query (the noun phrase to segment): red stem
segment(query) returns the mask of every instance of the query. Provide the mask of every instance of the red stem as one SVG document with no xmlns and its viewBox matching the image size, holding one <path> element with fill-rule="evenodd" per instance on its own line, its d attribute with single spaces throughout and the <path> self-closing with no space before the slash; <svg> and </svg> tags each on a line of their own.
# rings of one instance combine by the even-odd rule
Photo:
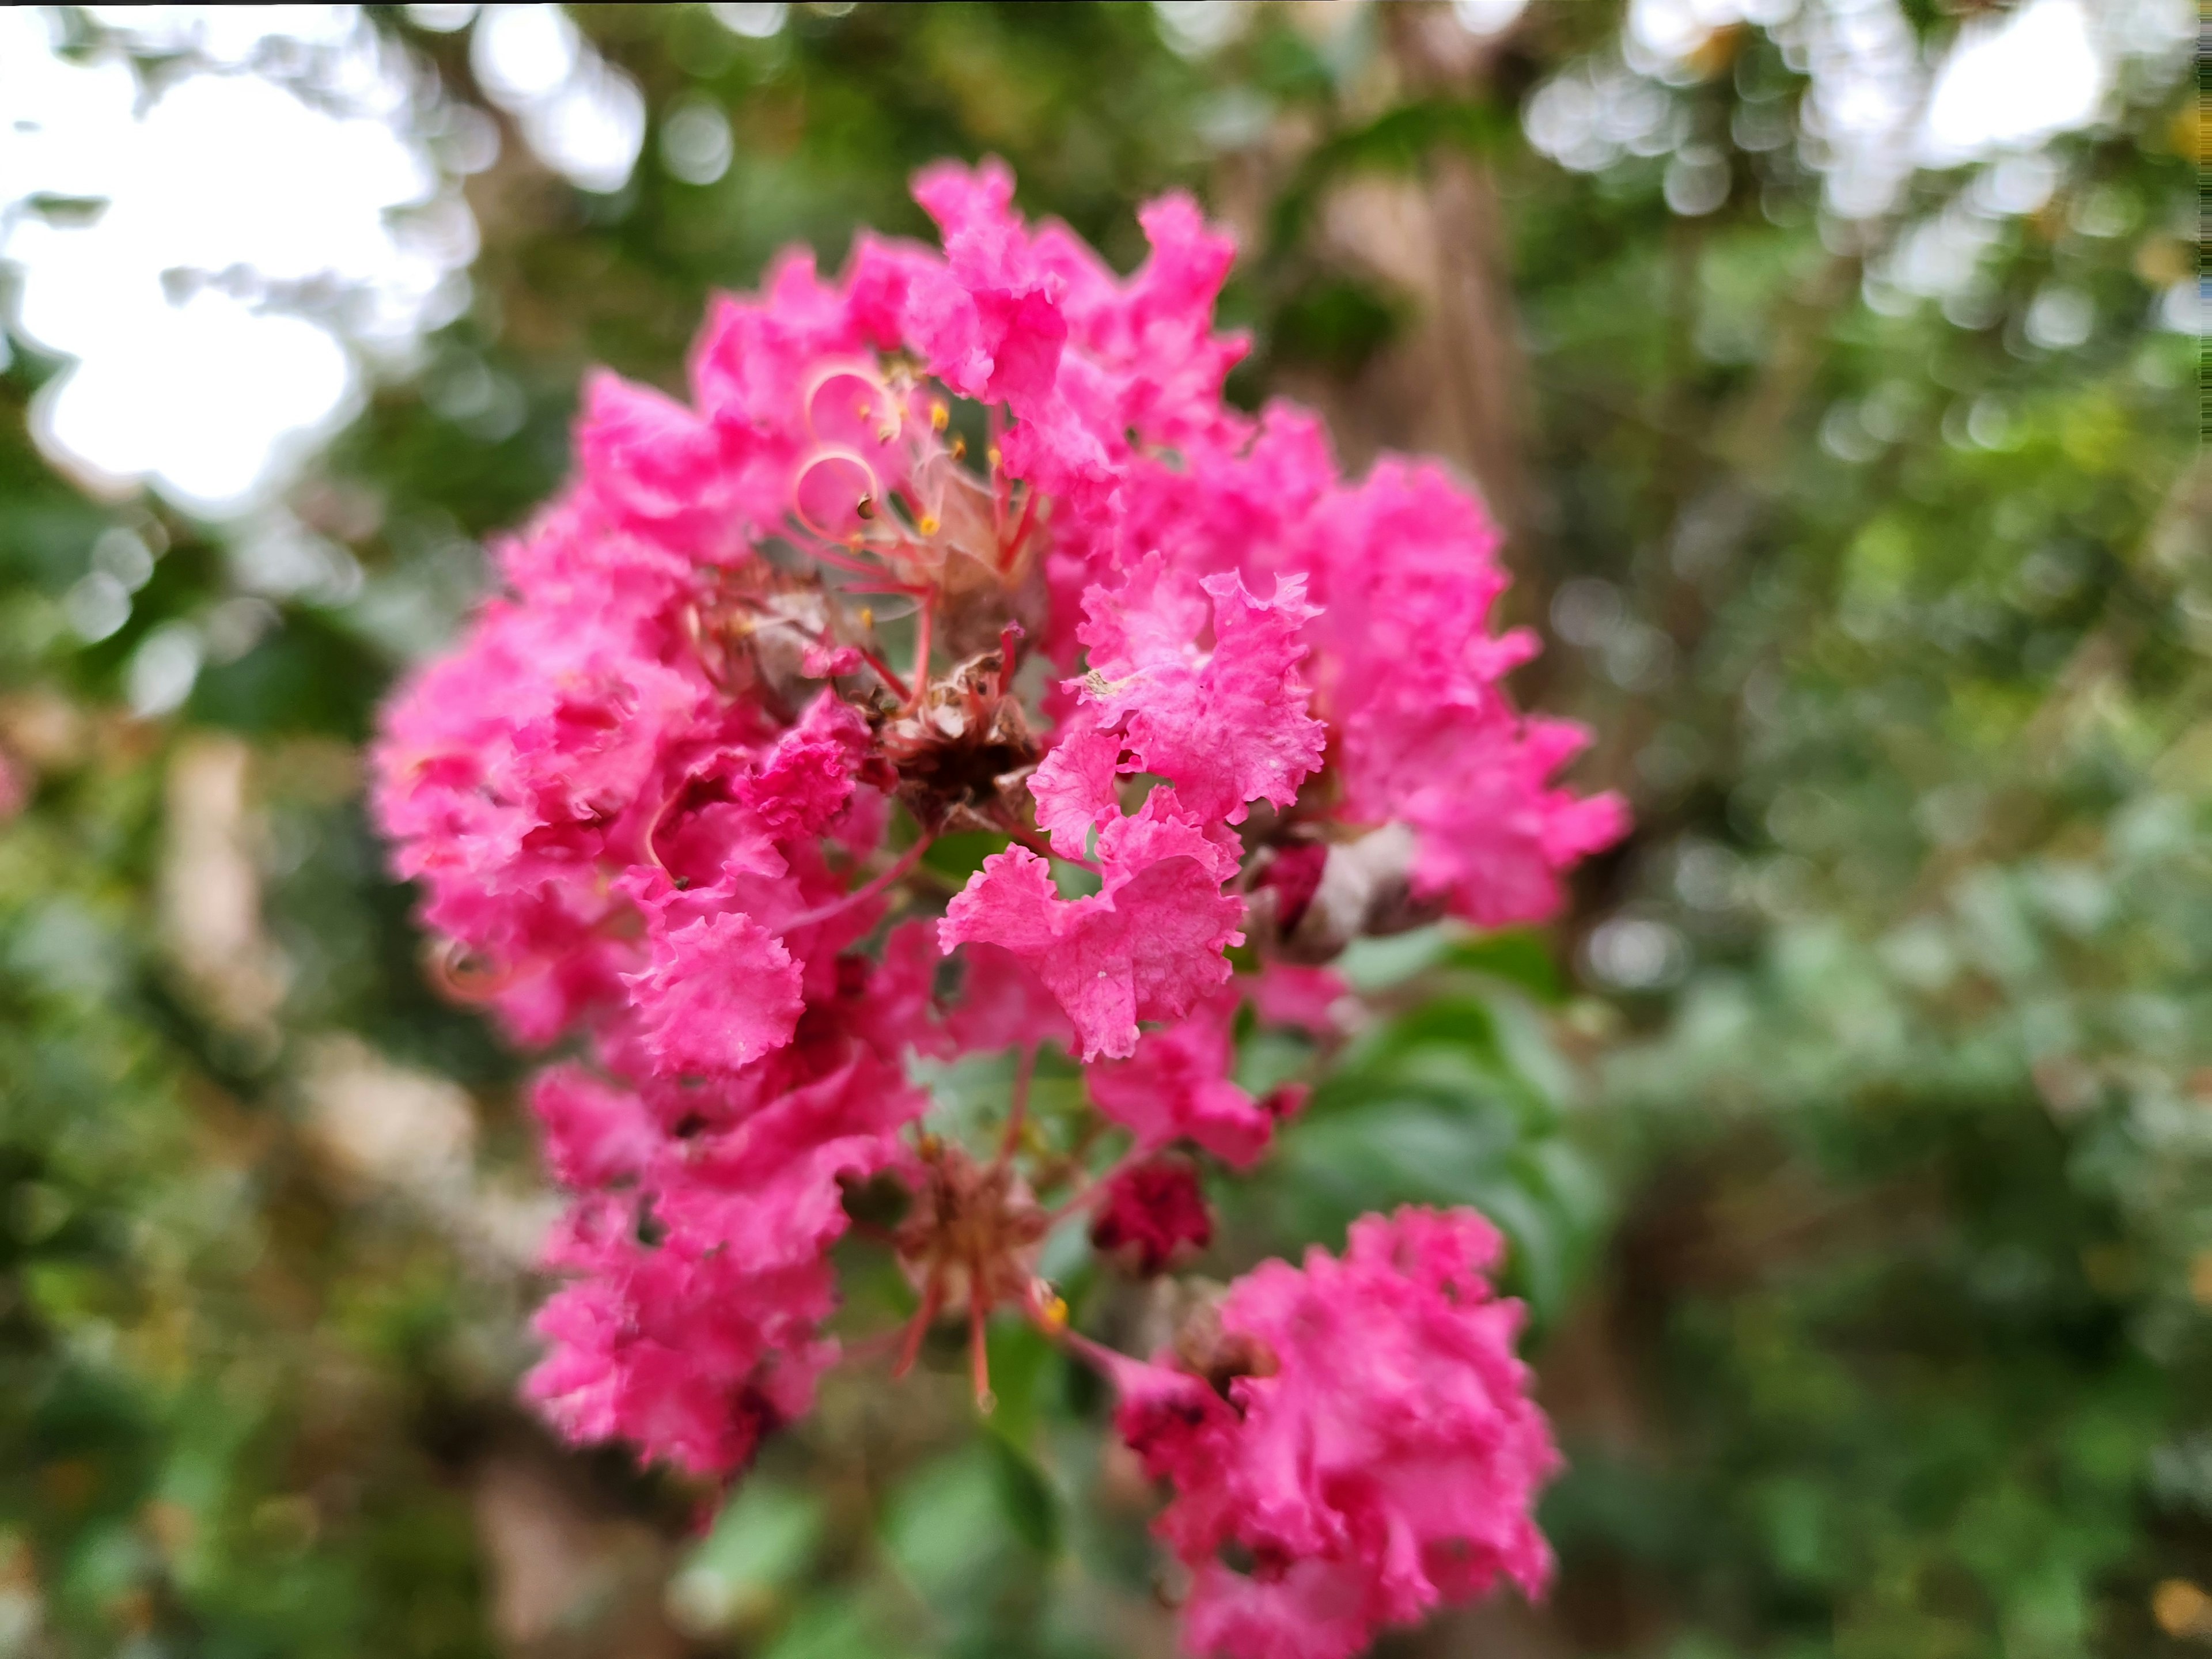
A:
<svg viewBox="0 0 2212 1659">
<path fill-rule="evenodd" d="M 1110 1164 L 1105 1171 L 1095 1178 L 1087 1177 L 1079 1168 L 1073 1177 L 1077 1184 L 1071 1194 L 1046 1215 L 1047 1226 L 1056 1226 L 1070 1214 L 1085 1207 L 1127 1169 L 1142 1161 L 1149 1154 L 1140 1143 L 1133 1146 Z"/>
<path fill-rule="evenodd" d="M 890 690 L 903 702 L 910 702 L 915 696 L 904 680 L 874 652 L 864 646 L 855 646 L 863 660 L 882 678 Z"/>
<path fill-rule="evenodd" d="M 841 896 L 837 901 L 779 924 L 778 932 L 785 934 L 823 921 L 871 897 L 911 871 L 932 843 L 929 837 L 920 839 L 882 872 L 866 883 Z"/>
<path fill-rule="evenodd" d="M 1032 486 L 1026 490 L 1022 514 L 1012 537 L 1002 544 L 1000 552 L 999 564 L 1002 571 L 1011 568 L 1033 523 L 1039 492 Z"/>
<path fill-rule="evenodd" d="M 1017 647 L 1025 631 L 1018 621 L 1009 620 L 1002 629 L 1000 641 L 1000 660 L 996 688 L 997 695 L 1002 698 L 1008 696 L 1017 671 L 1016 656 Z"/>
<path fill-rule="evenodd" d="M 971 1380 L 977 1410 L 988 1416 L 995 1410 L 996 1400 L 989 1384 L 986 1329 L 988 1308 L 984 1290 L 984 1275 L 978 1262 L 970 1264 L 969 1330 Z"/>
<path fill-rule="evenodd" d="M 856 574 L 872 576 L 884 574 L 881 565 L 866 562 L 839 550 L 839 545 L 809 528 L 805 533 L 814 540 L 810 552 L 817 559 Z"/>
<path fill-rule="evenodd" d="M 917 706 L 929 683 L 929 658 L 932 642 L 933 608 L 925 604 L 918 613 L 914 689 L 904 696 L 908 708 Z"/>
<path fill-rule="evenodd" d="M 990 469 L 994 512 L 994 541 L 1003 550 L 1006 515 L 1009 503 L 1006 487 L 1009 483 L 1003 467 L 1003 416 L 1000 406 L 994 403 L 988 410 L 988 452 L 986 459 Z"/>
<path fill-rule="evenodd" d="M 894 1380 L 902 1377 L 912 1369 L 926 1332 L 941 1309 L 943 1298 L 943 1276 L 941 1264 L 933 1264 L 923 1291 L 921 1303 L 907 1327 L 891 1375 Z"/>
<path fill-rule="evenodd" d="M 1030 1086 L 1034 1073 L 1037 1052 L 1035 1045 L 1025 1045 L 1021 1052 L 1012 1087 L 1011 1106 L 996 1160 L 997 1165 L 1002 1168 L 1010 1163 L 1025 1121 Z"/>
<path fill-rule="evenodd" d="M 1013 822 L 1002 815 L 998 820 L 999 827 L 1014 841 L 1036 854 L 1048 860 L 1059 858 L 1097 874 L 1100 867 L 1093 861 L 1081 858 L 1069 858 L 1057 852 L 1048 842 L 1034 830 Z"/>
</svg>

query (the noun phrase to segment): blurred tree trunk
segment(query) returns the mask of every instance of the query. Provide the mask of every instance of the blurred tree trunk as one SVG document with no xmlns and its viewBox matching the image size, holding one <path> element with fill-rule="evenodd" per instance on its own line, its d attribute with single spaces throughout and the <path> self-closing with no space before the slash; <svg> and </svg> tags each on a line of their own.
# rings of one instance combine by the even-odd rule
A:
<svg viewBox="0 0 2212 1659">
<path fill-rule="evenodd" d="M 1473 475 L 1525 568 L 1543 514 L 1527 453 L 1529 428 L 1528 372 L 1511 283 L 1504 224 L 1494 173 L 1487 161 L 1462 148 L 1437 146 L 1426 159 L 1423 193 L 1430 228 L 1431 306 L 1399 355 L 1420 446 L 1458 459 Z M 1472 99 L 1486 93 L 1496 44 L 1469 34 L 1446 3 L 1419 3 L 1382 8 L 1391 56 L 1408 93 L 1419 97 Z"/>
</svg>

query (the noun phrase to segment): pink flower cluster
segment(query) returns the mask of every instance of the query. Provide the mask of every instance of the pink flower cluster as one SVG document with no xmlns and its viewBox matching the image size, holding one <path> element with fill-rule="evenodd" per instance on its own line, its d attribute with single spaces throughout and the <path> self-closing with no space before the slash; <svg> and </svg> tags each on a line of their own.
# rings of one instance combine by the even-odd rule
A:
<svg viewBox="0 0 2212 1659">
<path fill-rule="evenodd" d="M 1312 1248 L 1303 1271 L 1270 1261 L 1231 1286 L 1212 1322 L 1149 1364 L 1103 1355 L 1122 1396 L 1117 1426 L 1153 1476 L 1172 1481 L 1176 1492 L 1158 1529 L 1194 1575 L 1184 1615 L 1195 1649 L 1241 1659 L 1346 1659 L 1385 1626 L 1413 1623 L 1440 1603 L 1479 1596 L 1503 1573 L 1534 1595 L 1549 1579 L 1550 1553 L 1528 1513 L 1534 1497 L 1559 1462 L 1544 1418 L 1527 1396 L 1527 1370 L 1513 1355 L 1521 1305 L 1492 1297 L 1487 1276 L 1503 1253 L 1500 1236 L 1475 1213 L 1408 1209 L 1355 1223 L 1342 1261 Z"/>
<path fill-rule="evenodd" d="M 911 1195 L 908 1218 L 888 1234 L 918 1294 L 904 1357 L 940 1312 L 981 1323 L 1004 1306 L 1061 1334 L 1066 1311 L 1033 1272 L 1038 1242 L 1065 1214 L 1090 1213 L 1100 1249 L 1152 1273 L 1206 1245 L 1205 1169 L 1253 1164 L 1303 1090 L 1255 1097 L 1237 1081 L 1235 1032 L 1244 1016 L 1328 1037 L 1342 986 L 1324 965 L 1350 939 L 1448 915 L 1490 927 L 1549 915 L 1564 868 L 1620 833 L 1620 806 L 1556 785 L 1582 733 L 1515 711 L 1500 682 L 1535 646 L 1489 625 L 1504 579 L 1481 507 L 1437 465 L 1389 459 L 1346 483 L 1313 417 L 1285 404 L 1248 417 L 1222 398 L 1243 343 L 1212 325 L 1231 245 L 1179 196 L 1143 210 L 1151 258 L 1122 279 L 1062 226 L 1024 224 L 1002 167 L 927 169 L 915 193 L 943 232 L 943 252 L 863 234 L 837 281 L 787 255 L 755 299 L 718 298 L 692 359 L 687 402 L 601 374 L 587 385 L 574 483 L 499 558 L 503 590 L 390 705 L 375 756 L 374 807 L 443 946 L 440 975 L 526 1043 L 579 1045 L 534 1088 L 552 1171 L 575 1196 L 551 1254 L 568 1281 L 538 1316 L 549 1352 L 527 1387 L 564 1431 L 714 1475 L 742 1468 L 763 1432 L 806 1411 L 838 1345 L 823 1329 L 854 1185 L 887 1181 Z M 1363 1632 L 1510 1574 L 1533 1587 L 1542 1571 L 1526 1506 L 1550 1456 L 1510 1352 L 1514 1315 L 1482 1287 L 1496 1240 L 1474 1219 L 1364 1222 L 1344 1262 L 1265 1267 L 1233 1287 L 1221 1316 L 1279 1369 L 1209 1393 L 1188 1433 L 1303 1472 L 1295 1491 L 1252 1486 L 1157 1428 L 1139 1401 L 1197 1399 L 1186 1381 L 1137 1384 L 1124 1422 L 1182 1492 L 1163 1526 L 1194 1563 L 1233 1541 L 1261 1565 L 1249 1582 L 1205 1571 L 1191 1630 L 1206 1651 L 1350 1652 L 1348 1645 L 1254 1646 L 1285 1606 Z M 1011 1051 L 1016 1083 L 996 1152 L 927 1136 L 915 1062 Z M 1091 1109 L 1127 1138 L 1111 1171 L 1024 1117 L 1040 1048 L 1081 1066 Z M 950 831 L 987 832 L 1000 848 L 949 879 L 930 851 Z"/>
</svg>

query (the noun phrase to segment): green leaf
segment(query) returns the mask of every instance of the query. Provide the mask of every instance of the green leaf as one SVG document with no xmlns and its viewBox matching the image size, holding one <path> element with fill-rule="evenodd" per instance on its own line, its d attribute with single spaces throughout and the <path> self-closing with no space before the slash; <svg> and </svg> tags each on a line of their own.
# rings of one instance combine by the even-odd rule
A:
<svg viewBox="0 0 2212 1659">
<path fill-rule="evenodd" d="M 1004 1436 L 994 1433 L 983 1437 L 993 1459 L 993 1472 L 1000 1508 L 1015 1536 L 1038 1554 L 1049 1557 L 1060 1552 L 1063 1532 L 1059 1495 L 1036 1460 Z"/>
<path fill-rule="evenodd" d="M 1445 965 L 1487 975 L 1515 987 L 1544 1004 L 1559 1004 L 1565 1000 L 1565 991 L 1550 943 L 1544 936 L 1528 930 L 1512 930 L 1475 936 L 1454 945 L 1442 958 Z"/>
<path fill-rule="evenodd" d="M 824 1516 L 819 1498 L 757 1474 L 742 1483 L 718 1516 L 710 1534 L 678 1573 L 672 1593 L 683 1598 L 698 1623 L 713 1627 L 757 1623 L 779 1603 L 789 1587 L 806 1571 L 821 1539 Z"/>
<path fill-rule="evenodd" d="M 986 858 L 1011 846 L 1009 836 L 986 831 L 953 831 L 939 836 L 921 856 L 923 866 L 954 880 L 963 882 L 980 869 Z"/>
</svg>

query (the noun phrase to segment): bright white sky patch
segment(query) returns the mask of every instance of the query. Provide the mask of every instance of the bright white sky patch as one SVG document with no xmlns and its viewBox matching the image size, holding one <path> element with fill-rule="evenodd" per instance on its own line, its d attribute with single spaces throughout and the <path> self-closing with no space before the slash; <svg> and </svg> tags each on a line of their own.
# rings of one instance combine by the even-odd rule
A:
<svg viewBox="0 0 2212 1659">
<path fill-rule="evenodd" d="M 1687 58 L 1719 29 L 1747 21 L 1765 27 L 1782 21 L 1797 10 L 1797 0 L 1632 0 L 1624 33 L 1633 58 L 1650 54 L 1662 63 Z"/>
<path fill-rule="evenodd" d="M 1454 11 L 1458 21 L 1470 33 L 1485 38 L 1500 33 L 1516 22 L 1526 7 L 1527 0 L 1454 0 Z"/>
<path fill-rule="evenodd" d="M 629 180 L 642 144 L 647 118 L 643 95 L 633 80 L 598 56 L 559 6 L 548 4 L 493 4 L 482 8 L 471 40 L 471 66 L 488 95 L 517 118 L 533 151 L 581 189 L 611 194 Z"/>
<path fill-rule="evenodd" d="M 132 64 L 118 53 L 75 64 L 56 55 L 54 22 L 27 7 L 0 10 L 0 256 L 20 268 L 13 329 L 40 350 L 73 360 L 40 394 L 33 434 L 52 458 L 93 486 L 118 489 L 147 481 L 180 505 L 214 518 L 246 512 L 353 411 L 366 358 L 392 358 L 466 302 L 465 269 L 476 250 L 474 223 L 410 133 L 416 123 L 402 60 L 352 7 L 88 7 L 88 12 L 141 50 L 183 54 L 189 67 L 150 98 Z M 84 204 L 79 211 L 38 210 L 41 198 Z"/>
<path fill-rule="evenodd" d="M 1922 134 L 1923 159 L 1936 167 L 1954 165 L 1997 149 L 2033 146 L 2054 135 L 2087 125 L 2096 116 L 2109 83 L 2110 72 L 2080 0 L 2032 0 L 2032 3 L 2001 20 L 1969 22 L 1936 78 Z"/>
</svg>

